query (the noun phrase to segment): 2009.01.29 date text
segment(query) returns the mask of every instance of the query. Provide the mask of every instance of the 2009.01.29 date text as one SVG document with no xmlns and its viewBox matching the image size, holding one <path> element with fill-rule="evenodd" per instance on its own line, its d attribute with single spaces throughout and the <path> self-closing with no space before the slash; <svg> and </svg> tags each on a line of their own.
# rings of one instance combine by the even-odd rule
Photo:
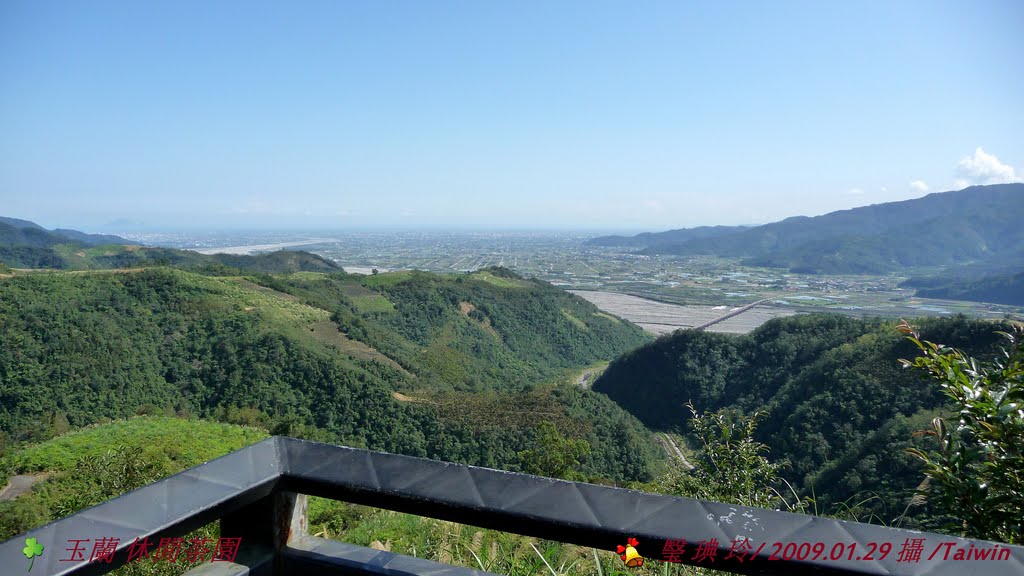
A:
<svg viewBox="0 0 1024 576">
<path fill-rule="evenodd" d="M 740 537 L 730 542 L 730 548 L 723 560 L 732 560 L 743 563 L 760 559 L 767 561 L 806 561 L 829 562 L 852 561 L 883 561 L 888 557 L 898 563 L 918 563 L 925 559 L 929 561 L 1010 561 L 1011 549 L 996 543 L 991 546 L 976 546 L 972 543 L 944 541 L 932 546 L 928 545 L 925 538 L 907 538 L 903 543 L 877 542 L 860 543 L 854 542 L 839 542 L 832 544 L 821 542 L 763 542 L 758 546 L 749 539 Z M 719 543 L 715 537 L 689 547 L 686 540 L 665 540 L 660 560 L 668 562 L 686 562 L 688 553 L 693 552 L 689 560 L 693 563 L 714 562 L 718 559 Z"/>
<path fill-rule="evenodd" d="M 857 552 L 857 543 L 845 544 L 841 542 L 833 544 L 830 549 L 822 542 L 811 543 L 807 542 L 798 544 L 794 542 L 787 543 L 775 542 L 772 546 L 772 554 L 766 559 L 770 561 L 781 560 L 867 560 L 883 560 L 892 552 L 892 544 L 887 542 L 879 544 L 872 542 L 867 543 L 864 550 Z"/>
</svg>

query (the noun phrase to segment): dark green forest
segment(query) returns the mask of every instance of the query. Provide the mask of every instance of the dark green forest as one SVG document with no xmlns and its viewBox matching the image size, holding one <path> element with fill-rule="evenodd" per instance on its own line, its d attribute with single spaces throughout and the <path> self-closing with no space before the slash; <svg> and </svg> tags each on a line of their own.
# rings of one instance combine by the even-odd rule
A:
<svg viewBox="0 0 1024 576">
<path fill-rule="evenodd" d="M 781 474 L 804 496 L 813 497 L 820 511 L 834 513 L 838 508 L 859 506 L 863 518 L 892 523 L 905 512 L 911 517 L 927 510 L 906 510 L 915 489 L 924 478 L 921 465 L 904 451 L 922 441 L 911 436 L 929 425 L 931 419 L 952 409 L 941 389 L 923 375 L 903 369 L 898 359 L 916 357 L 917 349 L 896 330 L 896 322 L 858 319 L 835 315 L 808 315 L 774 319 L 746 336 L 732 336 L 692 331 L 679 331 L 617 358 L 594 384 L 594 390 L 604 392 L 654 430 L 687 432 L 690 400 L 700 412 L 732 407 L 751 414 L 759 409 L 768 413 L 757 429 L 755 439 L 769 446 L 771 460 L 784 464 Z M 1002 340 L 996 331 L 1009 329 L 1006 325 L 960 318 L 920 320 L 917 324 L 924 339 L 952 344 L 980 358 L 992 358 Z"/>
<path fill-rule="evenodd" d="M 987 275 L 964 274 L 962 269 L 957 271 L 929 278 L 913 278 L 903 283 L 903 286 L 917 288 L 916 295 L 920 297 L 985 302 L 1024 306 L 1024 271 L 1010 273 Z"/>
<path fill-rule="evenodd" d="M 138 414 L 173 414 L 260 426 L 272 432 L 393 452 L 517 470 L 521 451 L 537 447 L 536 426 L 542 421 L 556 422 L 564 435 L 587 441 L 591 452 L 580 462 L 583 477 L 619 481 L 651 479 L 664 455 L 641 424 L 603 395 L 562 385 L 563 378 L 589 364 L 622 353 L 649 340 L 637 327 L 598 315 L 594 305 L 540 282 L 528 281 L 501 270 L 446 277 L 420 273 L 400 273 L 366 277 L 303 272 L 287 275 L 238 277 L 205 275 L 169 268 L 99 272 L 20 272 L 0 279 L 0 429 L 11 443 L 38 441 L 75 427 Z"/>
</svg>

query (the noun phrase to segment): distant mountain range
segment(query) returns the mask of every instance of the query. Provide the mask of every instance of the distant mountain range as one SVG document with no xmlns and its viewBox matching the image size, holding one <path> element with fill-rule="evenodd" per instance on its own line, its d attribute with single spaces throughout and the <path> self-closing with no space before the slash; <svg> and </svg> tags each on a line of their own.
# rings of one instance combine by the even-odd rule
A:
<svg viewBox="0 0 1024 576">
<path fill-rule="evenodd" d="M 94 246 L 108 244 L 140 245 L 140 242 L 133 242 L 117 236 L 109 235 L 84 233 L 76 230 L 64 229 L 48 230 L 33 222 L 16 218 L 0 217 L 0 244 L 13 244 L 26 246 L 43 247 L 66 243 L 70 240 L 88 246 Z"/>
<path fill-rule="evenodd" d="M 1024 183 L 971 187 L 955 192 L 934 193 L 919 199 L 880 204 L 835 212 L 815 217 L 794 217 L 778 222 L 755 227 L 704 227 L 625 237 L 606 236 L 587 241 L 589 245 L 640 248 L 639 254 L 699 255 L 703 254 L 743 258 L 746 265 L 783 268 L 802 273 L 842 273 L 883 274 L 920 266 L 941 266 L 983 262 L 1018 261 L 1024 256 Z"/>
<path fill-rule="evenodd" d="M 673 230 L 657 233 L 646 232 L 632 236 L 620 236 L 616 235 L 599 237 L 587 241 L 586 245 L 621 247 L 634 247 L 645 248 L 650 246 L 679 243 L 695 239 L 714 238 L 748 230 L 751 227 L 741 226 L 704 226 L 694 228 Z"/>
<path fill-rule="evenodd" d="M 306 252 L 285 250 L 252 256 L 222 254 L 206 255 L 191 251 L 147 246 L 116 236 L 86 233 L 65 229 L 48 230 L 32 222 L 14 218 L 0 217 L 0 263 L 14 268 L 41 268 L 78 270 L 170 265 L 190 270 L 243 269 L 251 272 L 268 273 L 301 271 L 318 272 L 340 272 L 341 268 L 331 260 Z"/>
</svg>

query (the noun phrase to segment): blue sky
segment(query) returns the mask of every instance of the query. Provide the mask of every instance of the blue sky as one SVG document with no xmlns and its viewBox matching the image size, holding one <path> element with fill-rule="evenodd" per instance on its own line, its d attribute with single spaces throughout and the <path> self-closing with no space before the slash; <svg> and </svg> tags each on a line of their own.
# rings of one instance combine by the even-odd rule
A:
<svg viewBox="0 0 1024 576">
<path fill-rule="evenodd" d="M 972 184 L 1020 180 L 1024 172 L 1024 2 L 594 2 L 213 2 L 58 2 L 7 0 L 0 4 L 0 214 L 93 231 L 121 219 L 121 228 L 344 228 L 372 226 L 633 229 L 656 230 L 700 225 L 755 223 L 913 197 Z"/>
</svg>

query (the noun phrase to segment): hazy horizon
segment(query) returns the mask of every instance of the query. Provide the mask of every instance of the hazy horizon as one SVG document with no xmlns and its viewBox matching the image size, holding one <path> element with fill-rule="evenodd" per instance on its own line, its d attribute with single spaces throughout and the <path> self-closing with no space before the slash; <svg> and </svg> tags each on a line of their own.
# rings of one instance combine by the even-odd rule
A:
<svg viewBox="0 0 1024 576">
<path fill-rule="evenodd" d="M 313 225 L 305 227 L 291 225 L 286 223 L 259 227 L 236 223 L 236 225 L 159 225 L 149 226 L 145 222 L 124 220 L 101 225 L 83 226 L 73 223 L 53 223 L 46 219 L 30 221 L 49 229 L 65 228 L 91 233 L 122 234 L 224 234 L 265 233 L 311 235 L 324 234 L 400 232 L 405 233 L 555 233 L 601 235 L 632 235 L 649 232 L 661 232 L 674 229 L 700 227 L 733 226 L 755 227 L 781 221 L 791 217 L 818 216 L 806 214 L 793 214 L 773 221 L 736 224 L 721 224 L 711 223 L 669 228 L 606 227 L 586 226 L 539 226 L 448 224 L 425 225 L 421 224 L 393 225 L 359 225 L 354 223 L 348 226 L 320 227 Z M 885 203 L 880 202 L 847 208 L 838 211 L 848 210 Z M 961 190 L 930 191 L 923 196 Z M 20 218 L 16 215 L 0 214 L 0 216 Z"/>
<path fill-rule="evenodd" d="M 45 225 L 94 231 L 165 230 L 496 229 L 654 231 L 709 225 L 750 225 L 917 197 L 976 184 L 1020 182 L 1024 160 L 1024 77 L 1016 73 L 1024 46 L 1024 5 L 1008 0 L 977 2 L 703 4 L 656 2 L 628 6 L 598 2 L 540 5 L 446 2 L 423 4 L 160 2 L 142 4 L 120 1 L 54 4 L 14 1 L 0 7 L 0 213 Z"/>
</svg>

